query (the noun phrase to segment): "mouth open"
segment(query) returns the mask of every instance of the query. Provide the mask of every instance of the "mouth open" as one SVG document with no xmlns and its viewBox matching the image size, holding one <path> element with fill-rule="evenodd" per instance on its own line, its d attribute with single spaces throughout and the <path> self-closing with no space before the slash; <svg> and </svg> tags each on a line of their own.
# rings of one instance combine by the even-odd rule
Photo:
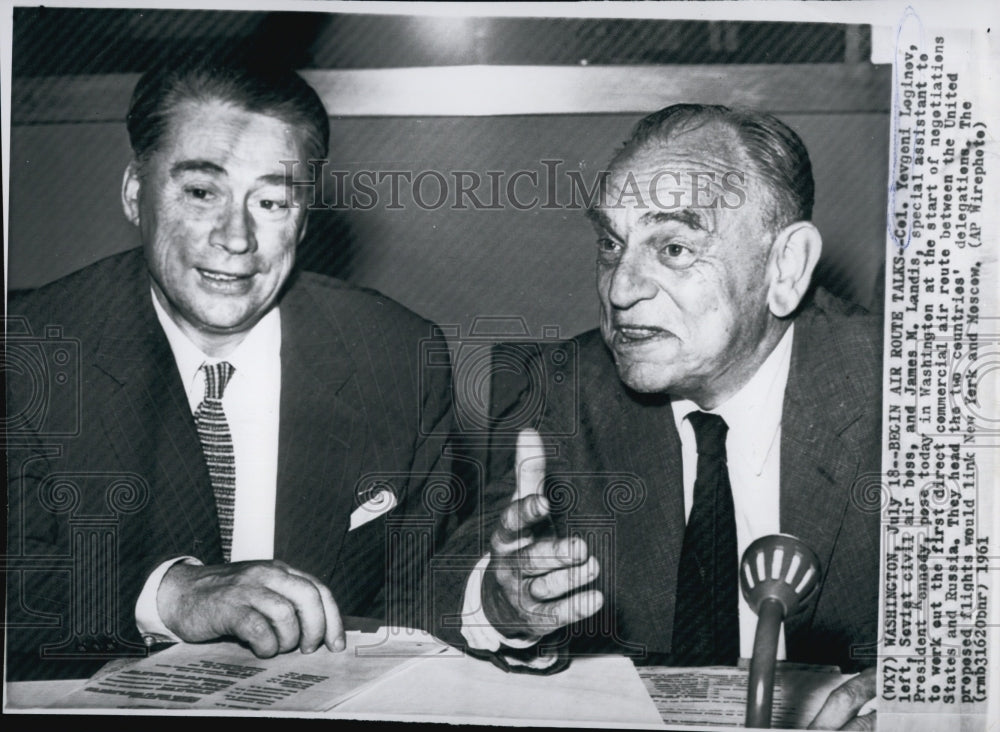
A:
<svg viewBox="0 0 1000 732">
<path fill-rule="evenodd" d="M 676 337 L 672 332 L 655 326 L 621 324 L 614 327 L 613 334 L 613 348 L 620 349 L 639 348 Z"/>
<path fill-rule="evenodd" d="M 614 329 L 616 338 L 624 342 L 634 342 L 638 343 L 673 335 L 668 331 L 654 326 L 634 325 L 616 325 Z"/>
<path fill-rule="evenodd" d="M 237 274 L 201 268 L 196 268 L 203 281 L 214 289 L 221 289 L 225 291 L 229 291 L 247 286 L 252 278 L 254 274 Z"/>
</svg>

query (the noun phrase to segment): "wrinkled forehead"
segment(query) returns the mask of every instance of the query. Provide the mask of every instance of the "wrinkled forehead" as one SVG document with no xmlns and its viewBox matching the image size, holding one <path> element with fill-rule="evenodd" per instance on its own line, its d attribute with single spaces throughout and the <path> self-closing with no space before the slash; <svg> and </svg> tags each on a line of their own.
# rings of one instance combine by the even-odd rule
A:
<svg viewBox="0 0 1000 732">
<path fill-rule="evenodd" d="M 167 115 L 163 138 L 160 147 L 189 152 L 211 151 L 221 156 L 233 155 L 239 150 L 260 155 L 271 154 L 277 161 L 283 158 L 304 159 L 306 146 L 304 130 L 275 114 L 250 110 L 246 106 L 216 97 L 203 98 L 183 98 L 171 107 Z"/>
<path fill-rule="evenodd" d="M 762 211 L 769 205 L 769 194 L 736 132 L 726 125 L 716 122 L 674 131 L 664 138 L 653 138 L 630 150 L 626 148 L 614 161 L 605 180 L 604 193 L 597 208 L 601 218 L 629 213 L 629 218 L 640 216 L 646 211 L 694 211 L 714 220 L 716 212 L 748 207 L 753 211 Z"/>
<path fill-rule="evenodd" d="M 744 145 L 737 132 L 729 125 L 719 121 L 712 121 L 700 124 L 689 124 L 675 129 L 661 136 L 653 136 L 643 142 L 626 147 L 622 155 L 618 156 L 612 171 L 619 171 L 629 168 L 653 168 L 669 164 L 679 165 L 684 164 L 717 169 L 746 168 L 751 164 Z"/>
</svg>

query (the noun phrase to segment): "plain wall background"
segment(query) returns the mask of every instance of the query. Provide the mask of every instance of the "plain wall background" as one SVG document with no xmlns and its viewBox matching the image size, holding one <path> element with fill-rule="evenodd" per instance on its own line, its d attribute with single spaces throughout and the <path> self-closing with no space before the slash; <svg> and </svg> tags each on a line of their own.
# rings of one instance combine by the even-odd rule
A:
<svg viewBox="0 0 1000 732">
<path fill-rule="evenodd" d="M 413 206 L 404 183 L 404 210 L 388 210 L 389 184 L 383 184 L 379 204 L 374 210 L 313 211 L 307 239 L 300 251 L 301 264 L 379 290 L 440 325 L 459 325 L 465 333 L 476 316 L 522 316 L 536 336 L 545 325 L 557 325 L 564 337 L 597 325 L 597 302 L 594 284 L 594 236 L 580 210 L 452 210 L 449 205 L 433 211 Z M 119 200 L 121 176 L 130 154 L 123 122 L 60 124 L 16 124 L 11 127 L 9 289 L 35 287 L 138 243 L 137 231 L 124 219 Z M 453 170 L 489 171 L 543 170 L 542 159 L 564 160 L 566 169 L 581 169 L 589 182 L 641 114 L 580 115 L 498 117 L 368 118 L 333 119 L 329 170 L 437 170 L 450 179 Z M 780 115 L 803 137 L 813 160 L 817 192 L 814 220 L 824 236 L 824 257 L 819 277 L 836 291 L 870 308 L 880 309 L 886 199 L 888 115 L 876 113 Z M 428 182 L 425 197 L 433 202 L 437 189 Z"/>
</svg>

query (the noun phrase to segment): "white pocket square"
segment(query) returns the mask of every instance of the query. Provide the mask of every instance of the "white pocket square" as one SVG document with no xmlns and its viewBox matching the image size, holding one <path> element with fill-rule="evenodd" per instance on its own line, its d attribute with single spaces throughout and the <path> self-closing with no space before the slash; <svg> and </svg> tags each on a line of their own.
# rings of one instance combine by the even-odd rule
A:
<svg viewBox="0 0 1000 732">
<path fill-rule="evenodd" d="M 350 519 L 349 531 L 353 531 L 368 522 L 383 515 L 396 506 L 397 502 L 395 494 L 388 490 L 382 490 L 352 512 Z"/>
</svg>

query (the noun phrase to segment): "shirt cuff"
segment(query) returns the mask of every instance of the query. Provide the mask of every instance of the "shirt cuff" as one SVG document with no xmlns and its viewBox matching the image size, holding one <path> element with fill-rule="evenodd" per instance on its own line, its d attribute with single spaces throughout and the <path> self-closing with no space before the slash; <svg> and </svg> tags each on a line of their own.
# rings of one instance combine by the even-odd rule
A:
<svg viewBox="0 0 1000 732">
<path fill-rule="evenodd" d="M 486 616 L 481 602 L 482 581 L 492 556 L 487 552 L 476 565 L 470 575 L 466 585 L 463 604 L 461 633 L 470 647 L 477 650 L 496 652 L 503 646 L 515 649 L 531 648 L 538 640 L 524 639 L 509 639 L 498 632 L 492 625 Z"/>
<path fill-rule="evenodd" d="M 182 562 L 199 566 L 203 563 L 195 557 L 183 556 L 162 563 L 149 575 L 137 600 L 135 610 L 136 626 L 146 646 L 151 646 L 157 643 L 166 642 L 179 642 L 181 639 L 169 630 L 163 622 L 158 612 L 156 599 L 159 587 L 167 571 L 176 564 Z"/>
</svg>

